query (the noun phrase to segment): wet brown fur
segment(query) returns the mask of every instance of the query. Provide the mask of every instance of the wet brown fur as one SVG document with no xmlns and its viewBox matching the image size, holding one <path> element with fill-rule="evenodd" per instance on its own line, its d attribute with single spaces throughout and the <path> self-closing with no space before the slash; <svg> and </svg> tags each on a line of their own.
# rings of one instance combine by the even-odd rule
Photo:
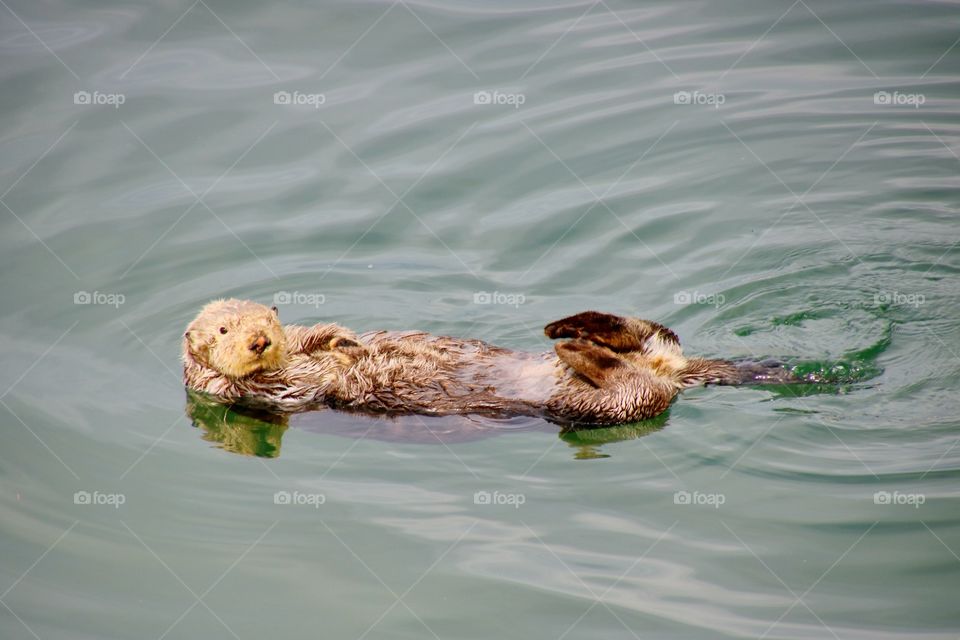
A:
<svg viewBox="0 0 960 640">
<path fill-rule="evenodd" d="M 589 311 L 549 324 L 545 329 L 546 336 L 556 339 L 555 354 L 512 351 L 474 340 L 434 336 L 421 332 L 372 332 L 358 335 L 333 323 L 310 326 L 281 325 L 275 310 L 250 301 L 220 300 L 208 304 L 188 327 L 183 340 L 184 381 L 187 387 L 233 401 L 290 413 L 326 406 L 366 411 L 433 414 L 482 413 L 502 415 L 536 415 L 567 422 L 618 424 L 652 417 L 664 411 L 682 388 L 709 383 L 730 384 L 741 382 L 737 367 L 729 361 L 684 357 L 676 334 L 658 323 Z"/>
</svg>

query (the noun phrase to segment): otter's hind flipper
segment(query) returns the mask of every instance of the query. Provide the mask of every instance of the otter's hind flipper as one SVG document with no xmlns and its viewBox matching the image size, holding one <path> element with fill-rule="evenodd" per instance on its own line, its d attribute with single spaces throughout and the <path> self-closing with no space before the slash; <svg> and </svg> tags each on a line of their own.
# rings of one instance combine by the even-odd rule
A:
<svg viewBox="0 0 960 640">
<path fill-rule="evenodd" d="M 601 388 L 606 386 L 616 377 L 623 374 L 625 368 L 630 366 L 609 349 L 586 340 L 576 339 L 568 341 L 560 342 L 554 346 L 559 359 L 596 387 Z"/>
<path fill-rule="evenodd" d="M 642 351 L 646 341 L 657 332 L 665 341 L 680 344 L 679 339 L 673 331 L 658 323 L 637 318 L 619 316 L 593 311 L 587 311 L 550 323 L 545 327 L 544 332 L 550 339 L 565 338 L 576 338 L 583 339 L 608 348 L 616 352 Z"/>
</svg>

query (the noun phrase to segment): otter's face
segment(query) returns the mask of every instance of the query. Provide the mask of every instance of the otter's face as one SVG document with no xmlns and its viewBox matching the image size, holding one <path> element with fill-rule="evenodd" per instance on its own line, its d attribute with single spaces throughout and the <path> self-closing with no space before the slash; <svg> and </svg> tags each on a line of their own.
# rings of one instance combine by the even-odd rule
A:
<svg viewBox="0 0 960 640">
<path fill-rule="evenodd" d="M 283 367 L 286 362 L 286 339 L 275 308 L 271 308 L 252 302 L 236 300 L 222 300 L 209 303 L 190 325 L 184 335 L 184 356 L 231 378 L 242 378 L 254 373 L 273 370 Z"/>
</svg>

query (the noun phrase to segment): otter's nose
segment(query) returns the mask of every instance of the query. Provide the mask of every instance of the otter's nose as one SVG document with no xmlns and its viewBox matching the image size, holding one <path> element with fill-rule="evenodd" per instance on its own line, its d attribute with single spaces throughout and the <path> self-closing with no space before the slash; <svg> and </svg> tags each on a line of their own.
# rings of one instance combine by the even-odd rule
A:
<svg viewBox="0 0 960 640">
<path fill-rule="evenodd" d="M 266 348 L 271 345 L 271 341 L 264 335 L 260 335 L 250 346 L 250 350 L 255 352 L 258 354 L 262 354 Z"/>
</svg>

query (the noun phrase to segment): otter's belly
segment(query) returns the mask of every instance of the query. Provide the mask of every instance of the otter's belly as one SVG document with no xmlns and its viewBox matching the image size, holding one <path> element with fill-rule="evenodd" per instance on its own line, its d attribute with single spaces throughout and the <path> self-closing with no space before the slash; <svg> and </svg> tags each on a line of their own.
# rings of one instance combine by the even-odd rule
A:
<svg viewBox="0 0 960 640">
<path fill-rule="evenodd" d="M 504 351 L 484 354 L 480 357 L 465 357 L 458 368 L 458 376 L 467 385 L 486 389 L 493 395 L 507 400 L 518 401 L 535 405 L 543 405 L 554 392 L 557 380 L 556 357 L 551 353 L 538 354 L 521 352 Z"/>
<path fill-rule="evenodd" d="M 499 409 L 507 411 L 536 410 L 541 409 L 555 392 L 559 375 L 558 360 L 554 353 L 531 353 L 502 348 L 477 340 L 466 340 L 417 332 L 373 332 L 361 335 L 361 339 L 371 347 L 392 343 L 418 344 L 428 349 L 426 361 L 440 362 L 441 372 L 432 371 L 419 376 L 412 367 L 405 379 L 406 401 L 438 413 L 479 411 L 484 412 Z M 419 356 L 414 349 L 411 354 L 402 356 L 412 358 L 409 364 L 415 368 Z"/>
</svg>

